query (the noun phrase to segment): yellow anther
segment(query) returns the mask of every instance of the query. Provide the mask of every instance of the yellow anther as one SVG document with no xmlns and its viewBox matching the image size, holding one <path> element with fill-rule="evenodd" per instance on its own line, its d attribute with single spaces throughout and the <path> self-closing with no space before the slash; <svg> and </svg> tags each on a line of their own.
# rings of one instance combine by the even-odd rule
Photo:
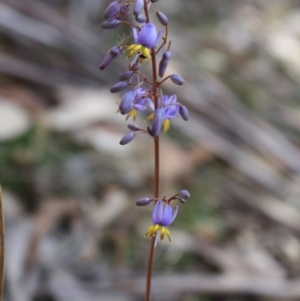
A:
<svg viewBox="0 0 300 301">
<path fill-rule="evenodd" d="M 170 127 L 170 121 L 167 119 L 165 119 L 163 123 L 163 130 L 165 134 L 169 129 Z"/>
<path fill-rule="evenodd" d="M 171 242 L 171 238 L 169 230 L 165 227 L 162 226 L 158 224 L 157 224 L 149 227 L 148 231 L 145 233 L 145 237 L 149 235 L 150 237 L 154 238 L 159 230 L 160 232 L 160 240 L 162 241 L 164 239 L 165 235 L 167 236 L 169 241 Z"/>
<path fill-rule="evenodd" d="M 144 46 L 135 44 L 134 43 L 134 47 L 130 47 L 132 46 L 133 46 L 133 45 L 129 46 L 130 49 L 128 50 L 127 48 L 126 51 L 130 51 L 127 56 L 127 58 L 133 57 L 132 56 L 140 51 Z"/>
<path fill-rule="evenodd" d="M 127 121 L 132 115 L 134 122 L 136 119 L 137 115 L 137 111 L 134 109 L 132 110 L 127 114 L 126 119 Z"/>
<path fill-rule="evenodd" d="M 153 120 L 154 116 L 154 113 L 152 113 L 145 119 L 148 121 L 149 121 Z"/>
<path fill-rule="evenodd" d="M 166 228 L 165 227 L 166 233 L 166 234 L 170 242 L 171 242 L 171 238 L 170 231 Z"/>
<path fill-rule="evenodd" d="M 166 228 L 164 227 L 162 227 L 160 231 L 160 240 L 162 241 L 166 232 Z"/>
</svg>

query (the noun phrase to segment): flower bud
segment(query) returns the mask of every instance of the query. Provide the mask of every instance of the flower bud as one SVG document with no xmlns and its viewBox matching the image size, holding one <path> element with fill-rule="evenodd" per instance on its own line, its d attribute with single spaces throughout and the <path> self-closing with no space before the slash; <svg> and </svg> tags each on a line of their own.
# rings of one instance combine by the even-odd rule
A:
<svg viewBox="0 0 300 301">
<path fill-rule="evenodd" d="M 146 21 L 147 20 L 145 15 L 143 14 L 138 14 L 135 19 L 138 23 L 145 23 Z"/>
<path fill-rule="evenodd" d="M 184 81 L 180 76 L 176 74 L 172 74 L 170 77 L 171 81 L 177 85 L 183 85 Z"/>
<path fill-rule="evenodd" d="M 132 141 L 134 139 L 135 135 L 135 133 L 131 132 L 129 133 L 128 133 L 120 140 L 119 144 L 121 145 L 125 145 Z"/>
<path fill-rule="evenodd" d="M 127 71 L 120 76 L 119 79 L 121 81 L 126 81 L 130 80 L 134 73 L 132 72 L 134 71 L 129 71 L 131 70 Z"/>
<path fill-rule="evenodd" d="M 115 46 L 109 50 L 106 54 L 102 62 L 99 67 L 100 70 L 104 70 L 112 60 L 118 58 L 122 53 L 122 49 L 120 47 L 116 46 Z"/>
<path fill-rule="evenodd" d="M 185 106 L 181 105 L 179 108 L 179 113 L 183 120 L 188 121 L 189 117 L 189 112 L 187 108 Z"/>
<path fill-rule="evenodd" d="M 163 124 L 165 113 L 164 108 L 159 108 L 155 110 L 155 112 L 152 124 L 152 129 L 151 131 L 153 136 L 158 136 L 160 132 L 161 128 Z"/>
<path fill-rule="evenodd" d="M 128 129 L 129 129 L 134 132 L 137 131 L 141 130 L 139 127 L 133 124 L 129 124 L 127 125 Z"/>
<path fill-rule="evenodd" d="M 107 8 L 104 13 L 104 17 L 105 19 L 109 19 L 113 18 L 118 15 L 118 14 L 120 11 L 121 7 L 119 2 L 117 1 L 113 1 Z"/>
<path fill-rule="evenodd" d="M 141 64 L 140 65 L 139 58 L 139 54 L 135 56 L 135 57 L 131 62 L 129 66 L 129 69 L 133 71 L 137 71 L 139 68 Z"/>
<path fill-rule="evenodd" d="M 168 63 L 171 57 L 171 52 L 169 51 L 165 51 L 159 64 L 159 69 L 158 73 L 160 77 L 163 77 L 165 72 L 168 65 Z"/>
<path fill-rule="evenodd" d="M 118 57 L 122 54 L 123 51 L 122 48 L 118 47 L 119 46 L 115 46 L 112 48 L 111 49 L 109 53 L 113 56 L 114 59 Z"/>
<path fill-rule="evenodd" d="M 181 198 L 180 197 L 179 201 L 184 204 L 185 202 L 186 204 L 186 200 Z"/>
<path fill-rule="evenodd" d="M 119 82 L 112 86 L 110 90 L 111 93 L 115 93 L 120 92 L 126 89 L 128 85 L 128 82 L 126 81 L 122 81 L 120 82 Z"/>
<path fill-rule="evenodd" d="M 113 29 L 119 26 L 121 22 L 119 20 L 113 19 L 114 20 L 109 20 L 105 21 L 101 24 L 101 28 L 104 29 Z"/>
<path fill-rule="evenodd" d="M 156 14 L 158 19 L 162 25 L 167 26 L 168 24 L 168 19 L 165 14 L 164 15 L 161 11 L 157 11 Z"/>
<path fill-rule="evenodd" d="M 119 105 L 120 112 L 124 115 L 128 113 L 132 110 L 134 106 L 134 102 L 135 94 L 133 91 L 128 91 L 124 93 L 121 99 L 121 101 Z"/>
<path fill-rule="evenodd" d="M 146 206 L 151 203 L 152 199 L 148 198 L 144 197 L 146 198 L 140 198 L 137 202 L 136 200 L 136 205 L 139 206 Z"/>
<path fill-rule="evenodd" d="M 120 12 L 117 17 L 117 19 L 120 19 L 126 16 L 128 13 L 130 9 L 130 6 L 127 4 L 125 4 L 121 6 L 121 8 Z"/>
<path fill-rule="evenodd" d="M 143 7 L 144 5 L 144 0 L 136 0 L 134 5 L 133 12 L 134 15 L 137 16 Z"/>
<path fill-rule="evenodd" d="M 186 190 L 181 190 L 179 193 L 180 197 L 184 199 L 189 199 L 190 197 L 190 193 Z"/>
</svg>

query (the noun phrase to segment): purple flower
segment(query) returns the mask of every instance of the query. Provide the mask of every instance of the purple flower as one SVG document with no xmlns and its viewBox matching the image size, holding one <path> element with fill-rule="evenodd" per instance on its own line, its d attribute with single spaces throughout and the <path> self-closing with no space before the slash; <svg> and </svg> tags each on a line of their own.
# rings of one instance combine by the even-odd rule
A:
<svg viewBox="0 0 300 301">
<path fill-rule="evenodd" d="M 158 224 L 161 226 L 167 227 L 168 226 L 173 222 L 177 215 L 178 210 L 178 206 L 177 205 L 173 213 L 173 211 L 171 207 L 167 203 L 164 207 L 162 200 L 158 200 L 153 210 L 152 217 L 153 224 Z"/>
<path fill-rule="evenodd" d="M 162 126 L 165 133 L 166 132 L 168 131 L 170 126 L 170 119 L 177 118 L 180 106 L 180 105 L 177 101 L 177 96 L 175 95 L 169 96 L 165 95 L 162 99 L 159 99 L 159 108 L 155 110 L 155 113 L 148 116 L 147 119 L 149 121 L 153 120 L 152 125 L 152 131 L 154 131 L 154 136 L 158 136 Z M 150 107 L 154 112 L 154 106 L 153 102 L 149 102 Z"/>
<path fill-rule="evenodd" d="M 132 116 L 134 121 L 136 119 L 138 111 L 142 111 L 146 109 L 146 105 L 149 101 L 148 94 L 149 94 L 147 90 L 141 87 L 131 91 L 127 91 L 122 97 L 119 107 L 121 114 L 125 115 L 126 114 L 127 115 L 126 120 Z"/>
<path fill-rule="evenodd" d="M 177 205 L 175 209 L 174 212 L 168 203 L 164 205 L 162 201 L 158 200 L 153 210 L 152 217 L 152 219 L 153 225 L 149 227 L 148 231 L 146 232 L 145 236 L 149 235 L 150 237 L 154 237 L 156 238 L 155 242 L 155 246 L 156 246 L 158 237 L 157 232 L 160 231 L 160 236 L 161 242 L 166 234 L 170 242 L 171 240 L 170 233 L 168 229 L 165 227 L 167 227 L 173 222 L 177 215 L 178 211 L 178 207 Z"/>
<path fill-rule="evenodd" d="M 136 29 L 137 28 L 133 28 L 133 35 L 134 41 L 135 43 L 129 46 L 125 51 L 129 51 L 127 58 L 129 58 L 135 54 L 139 52 L 140 54 L 140 60 L 146 59 L 148 63 L 150 56 L 150 49 L 152 49 L 156 45 L 161 34 L 161 31 L 157 32 L 157 30 L 154 24 L 150 23 L 146 23 L 143 27 L 138 33 Z"/>
<path fill-rule="evenodd" d="M 139 44 L 150 49 L 151 49 L 155 46 L 159 39 L 161 34 L 161 32 L 160 30 L 157 34 L 157 30 L 155 25 L 151 23 L 146 23 L 140 31 L 138 34 L 135 28 L 133 28 L 133 37 L 136 44 Z"/>
<path fill-rule="evenodd" d="M 152 123 L 152 132 L 153 136 L 158 136 L 160 132 L 161 128 L 163 125 L 165 118 L 165 111 L 163 107 L 159 107 L 161 108 L 157 108 L 155 111 Z"/>
</svg>

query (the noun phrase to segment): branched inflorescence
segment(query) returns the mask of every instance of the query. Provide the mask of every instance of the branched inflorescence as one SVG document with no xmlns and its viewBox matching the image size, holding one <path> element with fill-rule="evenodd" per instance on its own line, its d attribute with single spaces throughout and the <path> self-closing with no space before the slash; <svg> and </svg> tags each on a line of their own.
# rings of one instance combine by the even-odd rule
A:
<svg viewBox="0 0 300 301">
<path fill-rule="evenodd" d="M 168 132 L 170 125 L 170 121 L 174 118 L 180 117 L 187 122 L 189 118 L 189 113 L 187 108 L 179 102 L 176 95 L 163 95 L 162 86 L 165 81 L 170 80 L 177 85 L 183 85 L 183 80 L 178 74 L 165 75 L 171 56 L 171 42 L 168 38 L 168 17 L 160 11 L 156 12 L 156 22 L 163 28 L 158 30 L 156 25 L 150 21 L 149 9 L 152 3 L 159 0 L 121 0 L 110 3 L 104 14 L 105 21 L 101 25 L 103 29 L 114 29 L 122 24 L 131 27 L 131 34 L 118 44 L 112 47 L 106 54 L 99 68 L 103 70 L 114 60 L 118 58 L 124 53 L 129 61 L 128 70 L 119 76 L 119 81 L 110 88 L 111 93 L 123 92 L 118 107 L 118 113 L 126 116 L 126 120 L 131 118 L 135 121 L 139 113 L 143 111 L 148 112 L 146 120 L 150 123 L 146 129 L 133 124 L 128 125 L 129 132 L 121 139 L 120 144 L 124 145 L 129 143 L 140 133 L 146 134 L 154 141 L 156 149 L 160 148 L 158 142 L 161 131 Z M 165 235 L 171 241 L 170 233 L 167 228 L 177 216 L 178 206 L 173 209 L 170 205 L 172 201 L 179 201 L 183 203 L 191 197 L 187 190 L 182 190 L 171 198 L 159 197 L 158 187 L 159 183 L 159 151 L 155 151 L 155 158 L 155 187 L 156 195 L 152 198 L 144 197 L 135 202 L 139 206 L 146 206 L 153 202 L 152 224 L 145 235 L 154 239 L 154 247 L 159 237 L 162 241 Z M 151 62 L 152 66 L 152 78 L 148 79 L 141 70 Z"/>
</svg>

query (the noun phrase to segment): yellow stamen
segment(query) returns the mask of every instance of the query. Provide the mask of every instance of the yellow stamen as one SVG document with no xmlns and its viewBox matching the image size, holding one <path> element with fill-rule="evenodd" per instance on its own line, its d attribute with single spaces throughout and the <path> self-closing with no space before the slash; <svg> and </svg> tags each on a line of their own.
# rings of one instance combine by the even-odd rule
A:
<svg viewBox="0 0 300 301">
<path fill-rule="evenodd" d="M 128 46 L 125 51 L 129 52 L 126 58 L 128 58 L 127 59 L 131 57 L 139 52 L 140 52 L 139 63 L 142 63 L 143 60 L 146 59 L 146 64 L 147 66 L 151 56 L 150 50 L 146 47 L 142 45 L 138 44 L 133 44 L 129 46 Z"/>
<path fill-rule="evenodd" d="M 170 122 L 167 118 L 165 121 L 164 119 L 163 125 L 163 129 L 165 134 L 169 129 L 170 127 Z"/>
<path fill-rule="evenodd" d="M 154 113 L 152 113 L 145 119 L 148 121 L 149 121 L 153 120 L 154 116 Z"/>
<path fill-rule="evenodd" d="M 162 241 L 166 232 L 166 228 L 164 227 L 162 227 L 160 231 L 160 240 Z"/>
<path fill-rule="evenodd" d="M 128 58 L 132 57 L 132 56 L 140 51 L 143 47 L 144 46 L 140 45 L 135 44 L 135 45 L 128 54 L 127 57 Z M 131 46 L 133 45 L 129 46 L 129 49 Z M 128 50 L 127 48 L 126 52 Z"/>
<path fill-rule="evenodd" d="M 171 242 L 171 238 L 169 230 L 165 227 L 162 226 L 158 224 L 154 225 L 151 225 L 146 233 L 145 232 L 145 237 L 149 235 L 151 237 L 155 237 L 158 231 L 160 231 L 160 240 L 162 241 L 164 239 L 165 235 L 167 236 L 170 242 Z"/>
<path fill-rule="evenodd" d="M 127 114 L 126 119 L 127 121 L 132 115 L 134 122 L 136 119 L 137 115 L 137 111 L 134 109 L 132 110 Z"/>
<path fill-rule="evenodd" d="M 171 238 L 170 231 L 166 228 L 165 227 L 166 233 L 166 234 L 170 242 L 171 242 Z"/>
</svg>

